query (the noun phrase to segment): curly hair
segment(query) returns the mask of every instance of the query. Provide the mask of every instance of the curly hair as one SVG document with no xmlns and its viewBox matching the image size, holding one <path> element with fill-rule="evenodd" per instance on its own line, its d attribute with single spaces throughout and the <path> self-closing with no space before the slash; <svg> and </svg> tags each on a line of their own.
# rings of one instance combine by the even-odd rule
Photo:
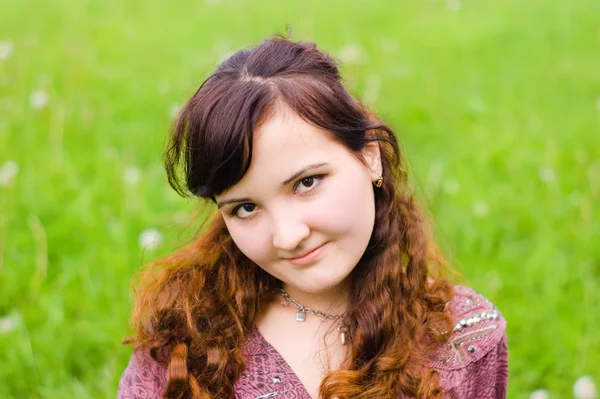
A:
<svg viewBox="0 0 600 399">
<path fill-rule="evenodd" d="M 429 355 L 448 340 L 454 324 L 447 305 L 453 295 L 453 287 L 442 271 L 446 265 L 432 240 L 427 223 L 409 186 L 398 142 L 393 131 L 344 88 L 336 62 L 313 43 L 295 42 L 275 36 L 250 49 L 239 51 L 219 65 L 183 108 L 174 124 L 165 156 L 165 166 L 171 186 L 180 194 L 200 197 L 214 202 L 217 195 L 238 182 L 248 170 L 252 154 L 253 131 L 271 116 L 277 103 L 283 103 L 309 123 L 332 132 L 334 139 L 359 157 L 361 148 L 376 140 L 380 146 L 384 181 L 383 186 L 375 191 L 376 221 L 367 249 L 351 274 L 350 308 L 346 320 L 351 348 L 348 368 L 328 372 L 320 385 L 320 396 L 325 399 L 340 398 L 364 399 L 397 397 L 403 394 L 418 398 L 442 398 L 438 373 L 428 365 Z M 206 230 L 196 241 L 149 266 L 140 279 L 132 318 L 136 334 L 131 340 L 139 349 L 149 350 L 155 360 L 169 368 L 169 380 L 165 394 L 166 398 L 229 398 L 233 396 L 233 385 L 246 367 L 241 348 L 262 307 L 274 299 L 282 283 L 257 266 L 236 247 L 220 214 L 216 212 Z"/>
</svg>

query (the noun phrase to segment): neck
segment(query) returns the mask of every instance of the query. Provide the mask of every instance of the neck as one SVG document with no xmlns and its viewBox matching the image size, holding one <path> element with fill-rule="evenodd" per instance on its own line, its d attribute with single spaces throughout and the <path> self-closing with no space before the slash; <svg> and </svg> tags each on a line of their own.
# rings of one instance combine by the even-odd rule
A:
<svg viewBox="0 0 600 399">
<path fill-rule="evenodd" d="M 292 298 L 299 304 L 306 308 L 334 315 L 341 315 L 349 309 L 350 298 L 349 281 L 344 281 L 337 286 L 322 292 L 314 293 L 305 292 L 297 288 L 284 283 L 283 288 L 288 294 Z M 296 308 L 290 303 L 290 307 L 295 310 Z M 281 300 L 280 296 L 278 299 Z"/>
</svg>

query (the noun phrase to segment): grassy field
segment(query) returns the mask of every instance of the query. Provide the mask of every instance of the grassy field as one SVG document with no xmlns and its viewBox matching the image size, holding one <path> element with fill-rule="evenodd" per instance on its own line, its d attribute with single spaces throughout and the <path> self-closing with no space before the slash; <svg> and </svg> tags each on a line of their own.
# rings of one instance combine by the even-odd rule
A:
<svg viewBox="0 0 600 399">
<path fill-rule="evenodd" d="M 259 43 L 262 38 L 292 26 L 294 39 L 313 40 L 344 62 L 342 70 L 352 91 L 361 96 L 397 130 L 409 159 L 414 183 L 431 215 L 448 258 L 467 283 L 493 300 L 507 318 L 510 353 L 509 398 L 527 398 L 535 389 L 547 389 L 551 398 L 571 398 L 574 381 L 586 374 L 600 382 L 600 90 L 600 3 L 596 0 L 497 0 L 313 1 L 291 2 L 225 0 L 199 1 L 0 1 L 0 382 L 0 398 L 114 398 L 118 380 L 131 351 L 119 342 L 127 335 L 131 298 L 130 277 L 147 261 L 176 248 L 195 234 L 199 204 L 181 199 L 169 190 L 159 160 L 172 115 L 221 59 L 237 49 Z M 152 234 L 163 237 L 158 248 L 142 250 L 139 240 Z"/>
</svg>

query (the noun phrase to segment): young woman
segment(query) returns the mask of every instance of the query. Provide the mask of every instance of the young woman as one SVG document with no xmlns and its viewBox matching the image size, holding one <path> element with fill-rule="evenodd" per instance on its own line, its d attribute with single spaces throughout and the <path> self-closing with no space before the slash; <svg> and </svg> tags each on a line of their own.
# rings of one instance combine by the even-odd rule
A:
<svg viewBox="0 0 600 399">
<path fill-rule="evenodd" d="M 403 158 L 393 131 L 344 89 L 335 61 L 312 45 L 274 37 L 251 49 L 240 51 L 224 61 L 193 95 L 178 117 L 165 158 L 169 182 L 179 192 L 213 201 L 217 208 L 207 230 L 196 242 L 154 263 L 145 274 L 137 294 L 134 316 L 136 349 L 121 379 L 118 398 L 355 398 L 502 398 L 506 396 L 507 364 L 505 322 L 493 304 L 469 288 L 453 285 L 442 275 L 443 260 L 432 243 L 424 218 L 409 189 L 402 165 Z"/>
</svg>

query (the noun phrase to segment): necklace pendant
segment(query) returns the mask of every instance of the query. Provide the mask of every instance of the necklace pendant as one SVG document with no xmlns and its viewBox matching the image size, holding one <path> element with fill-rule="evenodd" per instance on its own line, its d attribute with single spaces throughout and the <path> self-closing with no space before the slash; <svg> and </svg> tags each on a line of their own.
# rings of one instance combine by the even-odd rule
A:
<svg viewBox="0 0 600 399">
<path fill-rule="evenodd" d="M 306 312 L 302 309 L 297 311 L 295 320 L 298 322 L 304 322 L 306 319 Z"/>
<path fill-rule="evenodd" d="M 337 328 L 340 333 L 340 340 L 342 345 L 346 345 L 346 334 L 348 331 L 347 327 L 345 326 L 341 326 Z"/>
</svg>

